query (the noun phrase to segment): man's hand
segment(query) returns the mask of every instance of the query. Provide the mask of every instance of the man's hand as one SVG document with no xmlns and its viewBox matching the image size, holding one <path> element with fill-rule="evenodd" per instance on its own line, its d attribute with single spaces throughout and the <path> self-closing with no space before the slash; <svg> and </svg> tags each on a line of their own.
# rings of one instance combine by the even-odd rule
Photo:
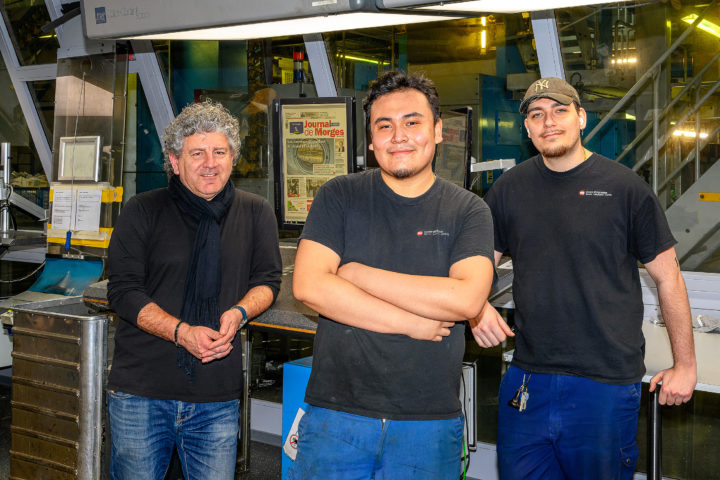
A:
<svg viewBox="0 0 720 480">
<path fill-rule="evenodd" d="M 220 333 L 207 327 L 201 326 L 192 326 L 186 323 L 182 323 L 178 330 L 178 344 L 187 350 L 191 354 L 206 364 L 205 356 L 209 350 L 210 346 L 221 337 Z M 229 353 L 228 346 L 231 350 L 231 344 L 225 347 L 224 357 Z"/>
<path fill-rule="evenodd" d="M 671 368 L 663 370 L 656 374 L 650 381 L 649 391 L 654 392 L 658 383 L 661 383 L 661 387 L 658 400 L 659 404 L 664 405 L 680 405 L 689 401 L 691 397 L 697 381 L 697 373 L 695 367 L 683 367 L 677 365 Z"/>
<path fill-rule="evenodd" d="M 479 316 L 469 320 L 471 330 L 476 341 L 479 346 L 484 348 L 488 348 L 499 345 L 501 342 L 505 341 L 508 336 L 513 337 L 515 335 L 499 313 L 495 309 L 490 303 L 486 303 Z"/>
<path fill-rule="evenodd" d="M 242 314 L 238 309 L 231 308 L 223 313 L 219 321 L 220 325 L 219 336 L 211 343 L 207 347 L 201 354 L 202 363 L 206 363 L 223 358 L 228 355 L 233 348 L 232 342 L 243 320 Z"/>
<path fill-rule="evenodd" d="M 413 324 L 413 325 L 406 333 L 407 336 L 417 340 L 423 340 L 439 342 L 445 337 L 449 336 L 452 328 L 455 324 L 455 322 L 448 322 L 432 320 L 423 318 Z"/>
<path fill-rule="evenodd" d="M 220 330 L 216 331 L 206 327 L 200 326 L 193 327 L 185 324 L 181 325 L 178 331 L 178 343 L 189 352 L 203 363 L 208 363 L 212 361 L 221 359 L 227 356 L 233 349 L 232 342 L 241 323 L 243 318 L 241 312 L 236 309 L 231 308 L 223 313 L 220 319 Z"/>
</svg>

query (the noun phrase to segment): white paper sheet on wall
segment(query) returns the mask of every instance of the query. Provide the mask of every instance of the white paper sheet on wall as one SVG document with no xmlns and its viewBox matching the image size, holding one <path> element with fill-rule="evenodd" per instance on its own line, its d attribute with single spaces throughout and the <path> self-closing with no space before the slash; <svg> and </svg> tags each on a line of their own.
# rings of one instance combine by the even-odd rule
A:
<svg viewBox="0 0 720 480">
<path fill-rule="evenodd" d="M 53 194 L 52 225 L 52 229 L 71 230 L 78 230 L 99 232 L 100 214 L 102 195 L 102 190 L 96 189 L 56 189 Z"/>
<path fill-rule="evenodd" d="M 76 203 L 73 198 L 75 192 L 71 190 L 55 190 L 53 193 L 52 216 L 52 227 L 54 228 L 66 230 L 72 229 Z"/>
<path fill-rule="evenodd" d="M 99 231 L 100 213 L 102 194 L 102 190 L 77 190 L 77 204 L 75 218 L 75 230 L 95 231 Z"/>
</svg>

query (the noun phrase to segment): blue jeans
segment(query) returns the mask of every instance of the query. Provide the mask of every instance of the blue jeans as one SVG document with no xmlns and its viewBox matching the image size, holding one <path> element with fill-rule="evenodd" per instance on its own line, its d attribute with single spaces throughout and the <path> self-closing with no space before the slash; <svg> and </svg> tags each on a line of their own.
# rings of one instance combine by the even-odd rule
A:
<svg viewBox="0 0 720 480">
<path fill-rule="evenodd" d="M 464 420 L 462 416 L 448 420 L 410 421 L 384 420 L 310 406 L 298 425 L 298 451 L 296 459 L 288 474 L 289 480 L 321 479 L 326 480 L 421 480 L 456 479 L 460 476 Z"/>
<path fill-rule="evenodd" d="M 556 479 L 611 480 L 632 479 L 638 455 L 636 439 L 641 390 L 640 383 L 625 385 L 604 384 L 582 377 L 533 373 L 527 383 L 528 398 L 526 408 L 523 412 L 507 405 L 529 373 L 512 365 L 502 379 L 499 395 L 497 452 L 500 479 L 535 479 L 552 480 Z"/>
<path fill-rule="evenodd" d="M 167 472 L 174 447 L 177 446 L 185 480 L 232 480 L 234 476 L 239 426 L 239 401 L 197 403 L 152 399 L 114 391 L 107 391 L 107 400 L 112 442 L 110 476 L 114 480 L 162 480 Z"/>
</svg>

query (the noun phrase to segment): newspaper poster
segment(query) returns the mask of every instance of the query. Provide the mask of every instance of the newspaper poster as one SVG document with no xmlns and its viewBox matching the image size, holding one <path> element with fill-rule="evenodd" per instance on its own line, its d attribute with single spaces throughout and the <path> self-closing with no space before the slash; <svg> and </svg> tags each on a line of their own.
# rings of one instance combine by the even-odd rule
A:
<svg viewBox="0 0 720 480">
<path fill-rule="evenodd" d="M 321 186 L 333 177 L 348 174 L 348 162 L 347 139 L 348 133 L 346 103 L 332 104 L 322 104 L 284 105 L 282 109 L 281 124 L 283 159 L 282 165 L 284 186 L 283 205 L 285 222 L 295 223 L 305 221 L 313 200 Z"/>
</svg>

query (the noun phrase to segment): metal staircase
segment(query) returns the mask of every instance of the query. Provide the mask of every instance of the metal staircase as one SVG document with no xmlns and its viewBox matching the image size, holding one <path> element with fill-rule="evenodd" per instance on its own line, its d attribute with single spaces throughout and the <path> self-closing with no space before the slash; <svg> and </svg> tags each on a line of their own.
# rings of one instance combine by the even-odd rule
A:
<svg viewBox="0 0 720 480">
<path fill-rule="evenodd" d="M 706 7 L 702 13 L 673 43 L 610 110 L 583 140 L 586 145 L 619 113 L 625 112 L 642 93 L 647 96 L 645 103 L 652 103 L 649 109 L 635 108 L 638 130 L 635 137 L 615 159 L 633 166 L 633 170 L 642 174 L 650 183 L 666 211 L 671 228 L 678 242 L 676 248 L 683 270 L 703 269 L 702 265 L 720 250 L 720 202 L 712 201 L 720 190 L 720 146 L 717 142 L 720 126 L 718 107 L 720 103 L 720 82 L 717 78 L 720 56 L 720 52 L 706 63 L 687 83 L 675 85 L 662 83 L 664 74 L 668 79 L 669 57 L 682 47 L 687 38 L 715 6 L 716 0 Z"/>
</svg>

